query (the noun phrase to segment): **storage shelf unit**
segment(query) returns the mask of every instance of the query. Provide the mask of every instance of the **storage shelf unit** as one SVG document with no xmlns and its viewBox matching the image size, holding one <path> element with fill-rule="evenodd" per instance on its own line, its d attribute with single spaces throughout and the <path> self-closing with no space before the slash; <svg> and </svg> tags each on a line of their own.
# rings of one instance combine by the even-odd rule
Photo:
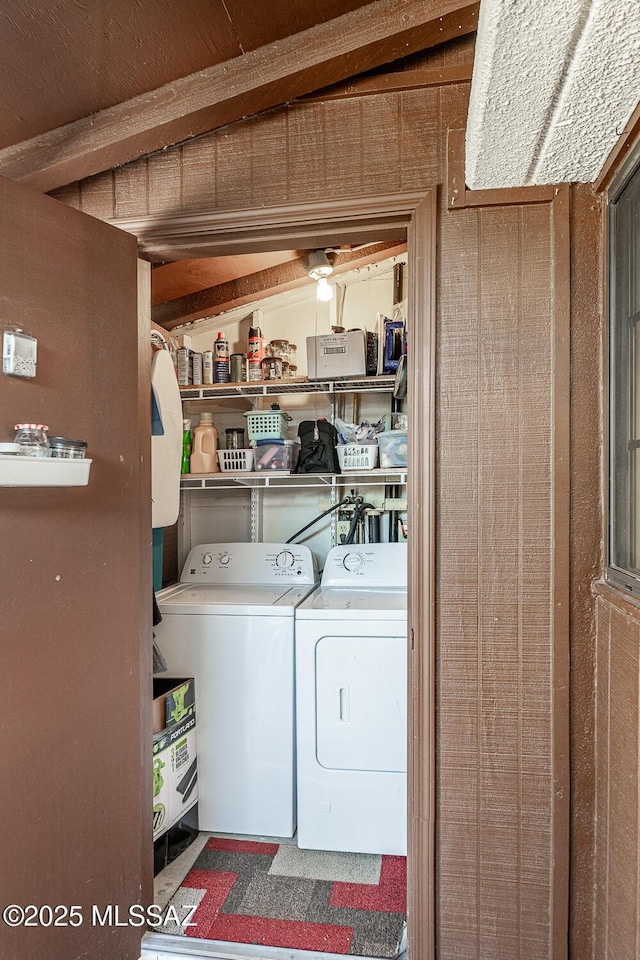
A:
<svg viewBox="0 0 640 960">
<path fill-rule="evenodd" d="M 331 504 L 335 504 L 352 487 L 359 489 L 371 487 L 407 486 L 407 466 L 346 471 L 339 474 L 292 474 L 282 471 L 257 471 L 244 473 L 229 471 L 204 475 L 184 474 L 179 485 L 184 497 L 189 491 L 206 490 L 250 490 L 251 542 L 261 540 L 263 491 L 277 489 L 303 489 L 324 488 L 330 495 Z M 395 374 L 373 377 L 362 376 L 321 380 L 295 379 L 189 386 L 180 388 L 182 401 L 246 401 L 253 407 L 260 398 L 269 397 L 277 398 L 286 395 L 325 395 L 330 401 L 332 421 L 334 416 L 336 398 L 350 394 L 379 393 L 392 394 L 396 381 Z M 336 543 L 336 516 L 331 514 L 330 524 L 332 545 Z M 185 539 L 190 545 L 191 539 L 189 531 Z"/>
<path fill-rule="evenodd" d="M 395 374 L 376 377 L 358 377 L 330 380 L 316 380 L 310 381 L 305 379 L 218 384 L 198 386 L 180 387 L 182 400 L 221 400 L 278 396 L 289 394 L 339 394 L 371 392 L 392 392 L 395 382 Z"/>
<path fill-rule="evenodd" d="M 265 471 L 238 473 L 227 471 L 215 474 L 197 475 L 184 475 L 181 479 L 181 490 L 205 489 L 230 489 L 241 487 L 249 489 L 278 488 L 282 487 L 295 488 L 348 486 L 350 482 L 357 483 L 358 487 L 367 486 L 378 486 L 387 484 L 406 485 L 407 468 L 378 469 L 355 471 L 346 471 L 340 474 L 291 474 L 287 472 Z"/>
</svg>

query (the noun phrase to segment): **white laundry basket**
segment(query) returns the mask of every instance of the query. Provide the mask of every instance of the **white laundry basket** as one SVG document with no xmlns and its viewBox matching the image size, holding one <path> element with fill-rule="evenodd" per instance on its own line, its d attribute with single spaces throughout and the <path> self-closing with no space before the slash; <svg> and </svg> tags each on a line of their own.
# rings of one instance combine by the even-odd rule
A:
<svg viewBox="0 0 640 960">
<path fill-rule="evenodd" d="M 341 470 L 345 471 L 354 470 L 368 470 L 373 469 L 377 465 L 379 448 L 377 444 L 341 444 L 336 447 Z"/>
<path fill-rule="evenodd" d="M 222 472 L 251 472 L 253 465 L 254 453 L 253 449 L 224 449 L 218 451 L 217 455 L 220 468 Z"/>
</svg>

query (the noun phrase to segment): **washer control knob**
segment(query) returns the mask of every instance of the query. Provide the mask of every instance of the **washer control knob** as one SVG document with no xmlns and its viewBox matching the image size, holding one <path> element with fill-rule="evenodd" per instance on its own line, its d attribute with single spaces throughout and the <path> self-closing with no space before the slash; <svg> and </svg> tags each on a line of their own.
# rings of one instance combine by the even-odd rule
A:
<svg viewBox="0 0 640 960">
<path fill-rule="evenodd" d="M 202 557 L 202 562 L 204 565 L 208 565 L 212 562 L 213 556 L 209 553 L 205 553 Z"/>
<path fill-rule="evenodd" d="M 347 553 L 343 559 L 343 564 L 346 570 L 351 571 L 355 571 L 359 569 L 362 564 L 362 558 L 360 554 L 356 553 Z"/>
<path fill-rule="evenodd" d="M 225 566 L 229 564 L 231 558 L 229 554 L 225 553 L 220 556 L 219 560 L 221 565 Z"/>
<path fill-rule="evenodd" d="M 284 569 L 289 568 L 293 566 L 295 562 L 295 558 L 292 552 L 287 550 L 283 550 L 277 555 L 276 559 L 276 563 L 279 568 Z"/>
</svg>

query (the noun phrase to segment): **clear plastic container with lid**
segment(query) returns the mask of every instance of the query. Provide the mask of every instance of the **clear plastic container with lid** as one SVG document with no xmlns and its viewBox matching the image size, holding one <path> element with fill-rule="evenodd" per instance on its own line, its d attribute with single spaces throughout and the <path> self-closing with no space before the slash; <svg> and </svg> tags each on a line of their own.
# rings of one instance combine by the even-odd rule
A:
<svg viewBox="0 0 640 960">
<path fill-rule="evenodd" d="M 72 439 L 60 437 L 50 437 L 49 441 L 51 452 L 51 457 L 55 458 L 76 459 L 84 459 L 86 451 L 87 445 L 86 441 Z"/>
<path fill-rule="evenodd" d="M 24 423 L 22 424 L 16 424 L 14 428 L 16 431 L 15 442 L 21 447 L 21 456 L 40 457 L 49 457 L 51 454 L 47 432 L 50 428 L 45 424 Z"/>
</svg>

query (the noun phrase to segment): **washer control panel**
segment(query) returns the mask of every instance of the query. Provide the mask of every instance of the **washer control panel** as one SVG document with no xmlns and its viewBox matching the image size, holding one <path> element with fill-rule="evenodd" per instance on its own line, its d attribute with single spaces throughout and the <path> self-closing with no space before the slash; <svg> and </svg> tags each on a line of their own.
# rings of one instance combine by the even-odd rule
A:
<svg viewBox="0 0 640 960">
<path fill-rule="evenodd" d="M 407 587 L 407 547 L 405 543 L 372 544 L 343 546 L 334 547 L 328 554 L 322 577 L 322 586 L 346 587 L 356 584 L 360 587 Z"/>
<path fill-rule="evenodd" d="M 181 582 L 215 584 L 222 583 L 267 585 L 272 583 L 303 584 L 314 584 L 318 580 L 315 559 L 307 546 L 266 543 L 221 543 L 217 544 L 201 544 L 191 549 L 182 572 Z"/>
</svg>

